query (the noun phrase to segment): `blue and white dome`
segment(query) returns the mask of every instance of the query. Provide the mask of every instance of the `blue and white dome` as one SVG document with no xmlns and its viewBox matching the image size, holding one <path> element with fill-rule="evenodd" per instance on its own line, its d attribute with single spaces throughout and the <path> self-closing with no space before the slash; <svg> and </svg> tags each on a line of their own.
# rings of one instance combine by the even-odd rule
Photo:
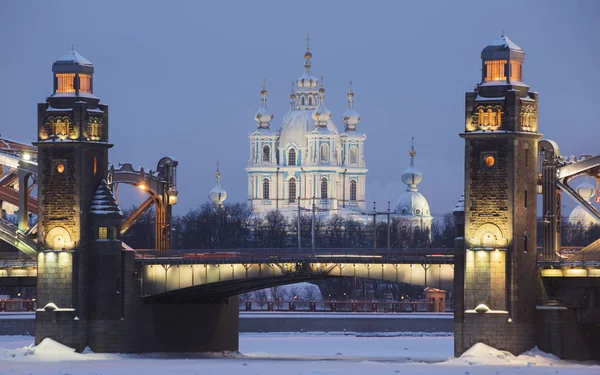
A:
<svg viewBox="0 0 600 375">
<path fill-rule="evenodd" d="M 227 197 L 227 192 L 221 187 L 220 182 L 220 177 L 221 177 L 218 166 L 218 161 L 217 163 L 217 169 L 215 174 L 216 180 L 216 184 L 214 188 L 210 191 L 208 196 L 211 202 L 218 208 L 222 207 L 223 203 Z"/>
<path fill-rule="evenodd" d="M 592 225 L 596 224 L 596 225 L 600 224 L 597 219 L 586 210 L 583 206 L 577 205 L 572 211 L 569 217 L 569 224 L 575 227 L 580 225 L 586 228 Z M 577 186 L 576 190 L 579 195 L 584 199 L 588 201 L 595 195 L 596 191 L 595 187 L 591 184 L 590 184 L 586 178 L 581 184 Z"/>
<path fill-rule="evenodd" d="M 428 203 L 426 199 L 418 190 L 417 186 L 423 179 L 422 173 L 415 167 L 414 162 L 416 154 L 414 146 L 414 137 L 413 140 L 413 144 L 409 153 L 410 157 L 410 166 L 402 173 L 401 178 L 403 182 L 407 185 L 406 190 L 400 197 L 396 203 L 395 210 L 396 215 L 403 218 L 423 218 L 430 221 L 432 217 Z"/>
</svg>

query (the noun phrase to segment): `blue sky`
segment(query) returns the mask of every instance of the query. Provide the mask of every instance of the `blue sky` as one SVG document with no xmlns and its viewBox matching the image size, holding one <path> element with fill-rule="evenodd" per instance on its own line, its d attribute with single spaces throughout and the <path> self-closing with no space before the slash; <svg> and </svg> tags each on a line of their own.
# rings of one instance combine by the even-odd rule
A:
<svg viewBox="0 0 600 375">
<path fill-rule="evenodd" d="M 480 50 L 503 32 L 525 50 L 524 81 L 540 94 L 540 131 L 548 138 L 558 141 L 563 154 L 599 154 L 600 120 L 596 90 L 600 85 L 598 38 L 600 1 L 506 1 L 497 2 L 467 1 L 349 1 L 295 2 L 271 1 L 113 1 L 89 2 L 75 1 L 0 1 L 0 133 L 5 137 L 29 142 L 35 140 L 36 103 L 43 102 L 52 90 L 51 64 L 75 45 L 76 50 L 95 64 L 94 93 L 110 106 L 111 161 L 153 168 L 162 156 L 175 156 L 180 162 L 178 181 L 181 199 L 175 213 L 182 213 L 206 201 L 208 192 L 214 185 L 215 160 L 221 161 L 222 185 L 228 191 L 228 201 L 245 201 L 247 190 L 245 168 L 249 152 L 247 135 L 257 126 L 252 115 L 259 106 L 262 80 L 267 77 L 269 107 L 276 116 L 271 126 L 277 127 L 287 109 L 291 82 L 302 73 L 306 32 L 312 36 L 313 74 L 325 76 L 327 105 L 341 130 L 349 79 L 353 81 L 356 109 L 362 117 L 358 128 L 367 134 L 366 159 L 368 167 L 367 198 L 382 207 L 389 201 L 395 202 L 404 189 L 399 176 L 409 163 L 410 136 L 416 136 L 417 164 L 425 176 L 419 190 L 427 197 L 434 215 L 451 211 L 463 188 L 464 142 L 458 135 L 464 125 L 464 94 L 480 81 Z M 122 206 L 137 203 L 142 198 L 139 192 L 131 192 Z"/>
</svg>

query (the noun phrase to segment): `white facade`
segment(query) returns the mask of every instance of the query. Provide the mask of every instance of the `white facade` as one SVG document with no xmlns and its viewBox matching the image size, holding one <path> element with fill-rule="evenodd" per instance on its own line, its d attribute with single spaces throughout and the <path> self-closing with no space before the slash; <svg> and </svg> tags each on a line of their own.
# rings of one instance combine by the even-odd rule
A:
<svg viewBox="0 0 600 375">
<path fill-rule="evenodd" d="M 401 176 L 402 181 L 407 185 L 406 190 L 400 197 L 396 203 L 395 210 L 395 217 L 399 218 L 401 224 L 411 228 L 419 228 L 422 230 L 428 230 L 431 237 L 431 229 L 432 217 L 428 203 L 426 199 L 418 190 L 417 186 L 423 179 L 422 173 L 415 167 L 415 160 L 416 152 L 414 146 L 414 137 L 410 152 L 410 167 L 404 171 Z"/>
<path fill-rule="evenodd" d="M 263 86 L 261 107 L 255 114 L 257 129 L 249 135 L 250 145 L 250 154 L 247 168 L 248 176 L 248 199 L 255 213 L 260 214 L 276 209 L 289 217 L 296 215 L 299 203 L 302 208 L 311 209 L 314 201 L 316 208 L 328 215 L 347 215 L 365 211 L 365 186 L 367 169 L 364 158 L 364 145 L 365 135 L 356 130 L 360 117 L 353 108 L 354 94 L 350 86 L 348 94 L 348 108 L 341 118 L 345 124 L 345 130 L 341 134 L 331 118 L 331 113 L 325 106 L 325 91 L 322 80 L 312 76 L 311 69 L 312 54 L 307 50 L 305 54 L 305 72 L 298 78 L 290 96 L 290 108 L 276 131 L 271 128 L 271 121 L 274 116 L 266 106 L 267 91 Z"/>
</svg>

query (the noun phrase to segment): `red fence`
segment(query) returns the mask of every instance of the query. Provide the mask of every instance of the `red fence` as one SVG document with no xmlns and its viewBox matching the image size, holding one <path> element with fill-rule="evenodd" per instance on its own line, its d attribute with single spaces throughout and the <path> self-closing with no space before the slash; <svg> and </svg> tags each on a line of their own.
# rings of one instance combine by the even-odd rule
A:
<svg viewBox="0 0 600 375">
<path fill-rule="evenodd" d="M 446 306 L 446 311 L 442 311 L 442 303 L 438 302 L 418 301 L 394 302 L 360 301 L 339 301 L 335 300 L 317 301 L 290 301 L 240 300 L 239 311 L 287 311 L 310 312 L 366 312 L 389 313 L 424 312 L 452 312 L 452 306 Z"/>
<path fill-rule="evenodd" d="M 34 311 L 36 310 L 37 304 L 35 299 L 31 300 L 14 300 L 4 299 L 0 301 L 0 312 L 21 312 Z"/>
</svg>

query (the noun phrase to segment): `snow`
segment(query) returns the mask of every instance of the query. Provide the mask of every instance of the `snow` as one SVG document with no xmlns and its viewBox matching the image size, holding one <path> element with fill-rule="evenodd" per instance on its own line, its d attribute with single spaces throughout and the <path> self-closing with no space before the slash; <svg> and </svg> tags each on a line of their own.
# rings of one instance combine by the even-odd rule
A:
<svg viewBox="0 0 600 375">
<path fill-rule="evenodd" d="M 490 43 L 489 46 L 494 46 L 507 47 L 512 50 L 517 50 L 522 51 L 521 47 L 520 47 L 506 36 L 502 35 Z"/>
<path fill-rule="evenodd" d="M 58 60 L 56 61 L 57 63 L 62 62 L 68 62 L 75 63 L 79 65 L 86 65 L 93 66 L 93 64 L 88 60 L 73 49 L 68 53 L 63 56 Z"/>
<path fill-rule="evenodd" d="M 505 99 L 505 97 L 504 96 L 500 97 L 483 97 L 479 95 L 478 94 L 475 100 L 476 101 L 504 101 Z"/>
<path fill-rule="evenodd" d="M 453 358 L 453 336 L 424 335 L 392 336 L 387 335 L 362 337 L 349 334 L 240 334 L 240 353 L 170 354 L 160 353 L 137 355 L 92 353 L 89 349 L 80 354 L 65 346 L 48 339 L 44 340 L 37 347 L 33 346 L 33 338 L 24 336 L 0 336 L 0 374 L 113 374 L 117 375 L 194 374 L 210 374 L 277 375 L 288 373 L 293 375 L 412 374 L 428 375 L 525 374 L 539 375 L 544 374 L 596 374 L 600 372 L 600 366 L 590 363 L 564 361 L 535 349 L 516 357 L 509 353 L 497 350 L 482 344 L 477 344 L 459 358 Z"/>
</svg>

